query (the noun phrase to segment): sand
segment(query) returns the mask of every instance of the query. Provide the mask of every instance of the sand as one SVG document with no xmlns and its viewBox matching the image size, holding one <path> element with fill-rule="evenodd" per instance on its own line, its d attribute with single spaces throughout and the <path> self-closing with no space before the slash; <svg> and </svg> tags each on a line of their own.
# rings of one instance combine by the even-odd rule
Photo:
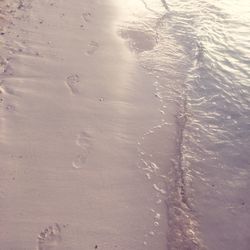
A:
<svg viewBox="0 0 250 250">
<path fill-rule="evenodd" d="M 6 23 L 1 22 L 5 30 L 1 38 L 1 50 L 2 69 L 0 76 L 1 85 L 0 134 L 1 175 L 0 186 L 0 249 L 7 250 L 58 249 L 62 250 L 105 249 L 161 250 L 166 249 L 167 218 L 164 200 L 166 192 L 164 171 L 158 168 L 170 155 L 166 153 L 169 146 L 164 143 L 154 143 L 161 140 L 163 135 L 171 141 L 174 137 L 170 127 L 164 129 L 165 122 L 162 118 L 163 112 L 159 112 L 159 99 L 152 84 L 155 80 L 140 67 L 135 53 L 131 51 L 117 30 L 119 10 L 112 2 L 95 0 L 87 1 L 73 0 L 69 1 L 33 0 L 10 5 L 13 11 L 5 12 L 8 17 Z M 150 150 L 159 152 L 158 159 L 143 156 Z M 161 127 L 161 133 L 154 132 Z M 149 137 L 154 133 L 154 138 Z"/>
</svg>

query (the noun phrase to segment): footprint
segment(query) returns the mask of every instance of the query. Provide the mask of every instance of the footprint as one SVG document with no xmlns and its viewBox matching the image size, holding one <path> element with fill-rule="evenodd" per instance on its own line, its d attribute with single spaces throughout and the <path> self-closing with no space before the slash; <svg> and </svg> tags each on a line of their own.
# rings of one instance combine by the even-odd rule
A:
<svg viewBox="0 0 250 250">
<path fill-rule="evenodd" d="M 97 42 L 93 41 L 91 41 L 88 45 L 88 49 L 86 53 L 88 54 L 86 55 L 91 55 L 95 53 L 98 49 L 99 48 L 99 44 Z"/>
<path fill-rule="evenodd" d="M 56 249 L 59 244 L 60 244 L 61 240 L 61 230 L 60 226 L 56 223 L 51 226 L 48 227 L 38 235 L 37 240 L 37 250 L 49 250 Z"/>
<path fill-rule="evenodd" d="M 22 0 L 20 0 L 18 5 L 17 8 L 18 9 L 24 9 L 25 6 Z"/>
<path fill-rule="evenodd" d="M 89 12 L 84 12 L 82 15 L 83 18 L 85 22 L 89 22 L 90 21 L 91 13 Z"/>
<path fill-rule="evenodd" d="M 73 167 L 77 169 L 79 169 L 83 167 L 86 162 L 87 158 L 87 154 L 80 154 L 82 155 L 77 155 L 75 159 L 72 163 Z"/>
<path fill-rule="evenodd" d="M 5 94 L 12 95 L 17 95 L 16 91 L 7 85 L 2 81 L 1 83 L 0 81 L 0 94 L 4 94 L 3 93 Z"/>
<path fill-rule="evenodd" d="M 77 86 L 80 82 L 80 78 L 78 74 L 73 74 L 69 75 L 66 79 L 66 84 L 69 88 L 72 94 L 76 94 L 79 93 L 78 86 Z"/>
<path fill-rule="evenodd" d="M 9 74 L 7 73 L 11 74 L 11 68 L 7 59 L 6 59 L 1 56 L 0 57 L 0 74 Z"/>
<path fill-rule="evenodd" d="M 82 132 L 77 135 L 76 144 L 80 147 L 82 151 L 81 154 L 77 155 L 75 159 L 72 163 L 73 167 L 78 169 L 83 167 L 85 164 L 87 160 L 91 146 L 91 137 L 88 133 L 84 132 Z"/>
<path fill-rule="evenodd" d="M 0 82 L 0 94 L 6 93 L 5 92 L 3 87 L 2 89 L 2 84 L 1 86 L 2 82 Z"/>
<path fill-rule="evenodd" d="M 88 133 L 84 132 L 82 132 L 77 135 L 76 144 L 81 147 L 84 151 L 88 151 L 91 145 L 91 137 Z"/>
<path fill-rule="evenodd" d="M 21 0 L 19 0 L 19 6 L 18 4 L 17 9 L 23 10 L 27 9 L 31 9 L 32 5 L 31 7 L 31 3 L 27 3 L 27 1 Z"/>
<path fill-rule="evenodd" d="M 16 107 L 14 105 L 10 104 L 9 104 L 7 105 L 6 105 L 5 109 L 10 112 L 15 112 L 16 111 Z"/>
</svg>

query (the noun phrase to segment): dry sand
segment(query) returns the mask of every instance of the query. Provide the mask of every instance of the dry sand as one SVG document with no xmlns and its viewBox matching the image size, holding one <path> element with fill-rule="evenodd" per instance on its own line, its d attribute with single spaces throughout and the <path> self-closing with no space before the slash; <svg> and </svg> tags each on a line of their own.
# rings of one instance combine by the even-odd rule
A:
<svg viewBox="0 0 250 250">
<path fill-rule="evenodd" d="M 116 27 L 119 10 L 109 1 L 91 0 L 87 1 L 73 0 L 69 1 L 34 0 L 19 2 L 11 7 L 14 11 L 9 11 L 7 30 L 1 36 L 1 70 L 0 151 L 1 157 L 0 176 L 0 250 L 9 250 L 58 249 L 62 250 L 105 249 L 161 250 L 166 249 L 167 220 L 164 199 L 166 192 L 163 173 L 157 166 L 168 158 L 166 141 L 157 144 L 158 159 L 142 158 L 146 151 L 155 150 L 155 140 L 160 141 L 163 135 L 171 141 L 175 136 L 169 128 L 151 138 L 152 128 L 161 128 L 162 117 L 159 108 L 159 98 L 154 94 L 153 77 L 145 73 L 139 66 L 135 55 L 128 49 L 123 39 L 119 37 Z M 140 168 L 148 168 L 146 172 Z"/>
</svg>

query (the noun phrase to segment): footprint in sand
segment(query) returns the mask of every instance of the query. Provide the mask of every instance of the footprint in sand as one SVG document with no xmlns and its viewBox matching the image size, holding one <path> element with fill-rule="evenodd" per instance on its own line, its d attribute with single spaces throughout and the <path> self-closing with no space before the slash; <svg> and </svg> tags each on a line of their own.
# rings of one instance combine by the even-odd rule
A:
<svg viewBox="0 0 250 250">
<path fill-rule="evenodd" d="M 89 22 L 90 21 L 91 13 L 89 12 L 84 12 L 82 15 L 83 18 L 85 22 Z"/>
<path fill-rule="evenodd" d="M 66 84 L 69 88 L 72 94 L 76 94 L 79 93 L 78 86 L 80 82 L 80 78 L 78 74 L 73 74 L 69 75 L 66 79 Z"/>
<path fill-rule="evenodd" d="M 9 64 L 9 63 L 8 59 L 6 59 L 0 56 L 0 74 L 10 75 L 14 72 L 13 71 L 10 65 Z"/>
<path fill-rule="evenodd" d="M 84 154 L 80 155 L 77 155 L 75 159 L 72 163 L 73 167 L 77 169 L 82 168 L 84 165 L 87 159 L 87 153 L 86 155 Z"/>
<path fill-rule="evenodd" d="M 17 96 L 17 92 L 12 88 L 5 83 L 4 80 L 2 81 L 0 81 L 0 94 L 6 93 L 5 94 Z"/>
<path fill-rule="evenodd" d="M 48 250 L 57 249 L 57 248 L 61 241 L 61 230 L 60 226 L 56 223 L 53 225 L 48 227 L 38 235 L 37 240 L 37 250 Z"/>
<path fill-rule="evenodd" d="M 91 137 L 88 133 L 84 132 L 82 132 L 77 135 L 76 144 L 81 147 L 84 151 L 88 151 L 91 145 Z"/>
<path fill-rule="evenodd" d="M 6 93 L 5 92 L 3 86 L 2 88 L 2 83 L 4 82 L 0 81 L 0 94 Z"/>
<path fill-rule="evenodd" d="M 82 132 L 77 135 L 76 144 L 80 147 L 82 151 L 81 154 L 77 155 L 75 159 L 72 163 L 73 167 L 78 169 L 83 167 L 87 160 L 88 155 L 91 147 L 91 137 L 88 133 L 84 132 Z"/>
<path fill-rule="evenodd" d="M 92 55 L 97 51 L 99 47 L 99 43 L 95 42 L 96 41 L 92 41 L 88 44 L 88 48 L 86 53 L 88 54 L 86 55 Z"/>
<path fill-rule="evenodd" d="M 0 74 L 1 74 L 5 72 L 7 62 L 5 58 L 4 60 L 4 58 L 0 56 Z"/>
<path fill-rule="evenodd" d="M 11 104 L 7 104 L 5 108 L 7 111 L 11 112 L 15 112 L 16 111 L 16 107 L 15 106 Z"/>
</svg>

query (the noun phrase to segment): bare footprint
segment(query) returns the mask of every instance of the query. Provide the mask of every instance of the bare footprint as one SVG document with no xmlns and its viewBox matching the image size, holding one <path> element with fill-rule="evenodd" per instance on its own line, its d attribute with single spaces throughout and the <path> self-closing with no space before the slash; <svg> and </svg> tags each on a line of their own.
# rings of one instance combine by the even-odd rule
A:
<svg viewBox="0 0 250 250">
<path fill-rule="evenodd" d="M 16 107 L 15 106 L 11 104 L 7 104 L 5 108 L 7 111 L 11 112 L 15 112 L 16 111 Z"/>
<path fill-rule="evenodd" d="M 96 41 L 92 41 L 88 44 L 88 48 L 86 53 L 88 54 L 86 55 L 91 55 L 95 53 L 98 49 L 99 47 L 99 43 L 95 42 Z"/>
<path fill-rule="evenodd" d="M 10 75 L 14 72 L 13 71 L 10 65 L 9 66 L 9 61 L 7 59 L 0 56 L 0 74 Z"/>
<path fill-rule="evenodd" d="M 88 133 L 84 132 L 82 132 L 77 135 L 76 144 L 82 148 L 83 150 L 88 151 L 91 145 L 91 137 Z"/>
<path fill-rule="evenodd" d="M 90 21 L 91 13 L 89 12 L 84 12 L 82 15 L 83 18 L 85 22 L 89 22 Z"/>
<path fill-rule="evenodd" d="M 78 74 L 73 74 L 69 75 L 66 79 L 66 84 L 69 88 L 72 94 L 76 94 L 79 93 L 78 87 L 77 85 L 79 84 L 80 80 L 80 78 Z"/>
<path fill-rule="evenodd" d="M 72 163 L 73 167 L 77 169 L 78 169 L 82 168 L 85 164 L 87 159 L 87 154 L 79 154 L 81 155 L 77 155 L 75 159 Z"/>
<path fill-rule="evenodd" d="M 85 132 L 82 132 L 77 135 L 76 144 L 82 149 L 82 153 L 76 156 L 75 160 L 72 163 L 73 167 L 78 169 L 83 167 L 85 164 L 87 160 L 91 146 L 91 137 L 89 134 Z"/>
<path fill-rule="evenodd" d="M 6 84 L 4 80 L 0 80 L 0 94 L 2 94 L 15 95 L 15 96 L 17 95 L 16 91 L 12 88 L 10 88 L 12 87 L 7 85 L 9 84 Z"/>
<path fill-rule="evenodd" d="M 0 94 L 6 93 L 5 92 L 5 91 L 1 84 L 3 83 L 1 81 L 0 83 Z"/>
<path fill-rule="evenodd" d="M 0 74 L 4 73 L 5 72 L 6 64 L 7 64 L 6 60 L 2 57 L 0 55 Z"/>
<path fill-rule="evenodd" d="M 60 226 L 56 223 L 51 226 L 48 227 L 38 235 L 37 240 L 37 250 L 48 250 L 57 249 L 57 248 L 61 241 L 61 230 Z"/>
</svg>

